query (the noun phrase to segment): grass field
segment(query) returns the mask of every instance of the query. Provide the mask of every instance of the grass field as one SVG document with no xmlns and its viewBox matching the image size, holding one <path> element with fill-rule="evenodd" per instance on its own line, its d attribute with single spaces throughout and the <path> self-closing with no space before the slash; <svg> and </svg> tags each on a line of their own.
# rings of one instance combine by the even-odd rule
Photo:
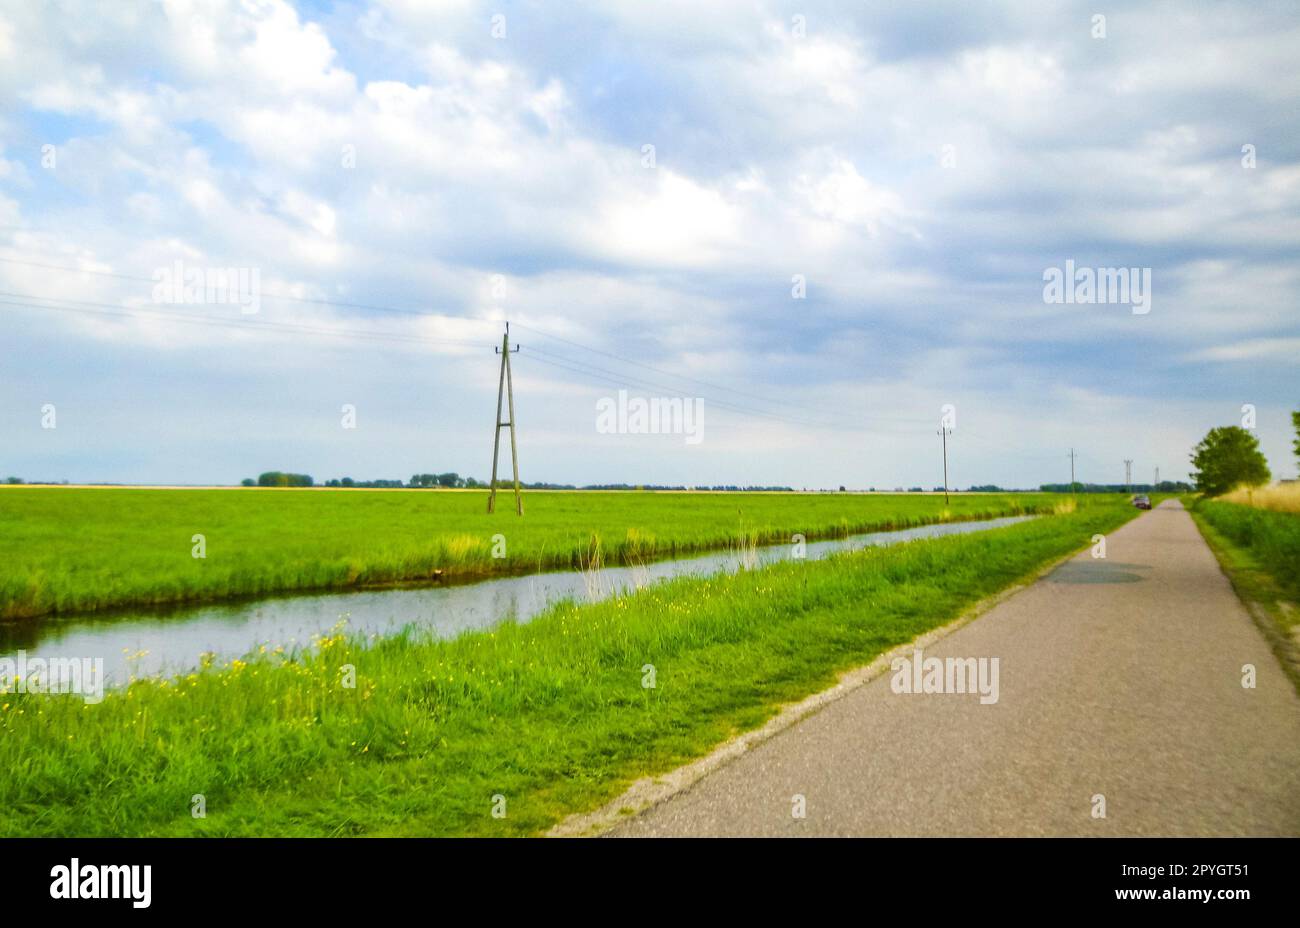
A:
<svg viewBox="0 0 1300 928">
<path fill-rule="evenodd" d="M 561 603 L 530 623 L 438 642 L 412 633 L 367 643 L 340 634 L 299 655 L 262 654 L 171 681 L 142 680 L 89 707 L 73 696 L 0 695 L 0 835 L 190 835 L 531 834 L 615 797 L 635 777 L 670 770 L 769 718 L 779 706 L 828 687 L 837 675 L 956 617 L 973 604 L 1089 543 L 1093 533 L 1110 531 L 1136 514 L 1127 503 L 1112 498 L 1083 500 L 1074 511 L 983 533 L 864 550 L 821 561 L 789 561 L 738 574 L 676 580 L 595 604 Z M 356 689 L 341 687 L 341 667 L 356 665 Z M 192 797 L 203 795 L 207 817 L 191 817 Z M 763 506 L 763 501 L 726 497 L 727 507 Z M 495 795 L 505 797 L 505 818 L 492 817 Z M 647 664 L 655 667 L 656 687 L 643 687 Z M 876 500 L 862 500 L 864 517 Z"/>
<path fill-rule="evenodd" d="M 486 494 L 481 491 L 248 490 L 0 487 L 0 620 L 144 604 L 165 604 L 430 579 L 440 570 L 444 578 L 470 577 L 548 567 L 581 566 L 597 542 L 605 563 L 632 563 L 741 544 L 788 541 L 801 532 L 809 539 L 953 520 L 980 519 L 1052 508 L 1056 499 L 1039 494 L 954 495 L 949 506 L 937 495 L 533 492 L 526 494 L 526 516 L 516 517 L 508 494 L 493 517 L 485 513 Z M 195 534 L 204 535 L 206 558 L 192 557 Z M 493 535 L 504 535 L 505 557 L 493 558 Z"/>
</svg>

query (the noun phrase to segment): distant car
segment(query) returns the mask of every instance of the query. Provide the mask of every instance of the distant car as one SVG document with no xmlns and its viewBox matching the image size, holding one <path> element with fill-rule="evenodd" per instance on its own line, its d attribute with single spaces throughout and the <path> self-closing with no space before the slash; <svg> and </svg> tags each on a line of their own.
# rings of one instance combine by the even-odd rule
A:
<svg viewBox="0 0 1300 928">
<path fill-rule="evenodd" d="M 1133 503 L 1137 509 L 1141 509 L 1150 510 L 1152 507 L 1149 497 L 1145 495 L 1138 495 L 1133 498 Z"/>
</svg>

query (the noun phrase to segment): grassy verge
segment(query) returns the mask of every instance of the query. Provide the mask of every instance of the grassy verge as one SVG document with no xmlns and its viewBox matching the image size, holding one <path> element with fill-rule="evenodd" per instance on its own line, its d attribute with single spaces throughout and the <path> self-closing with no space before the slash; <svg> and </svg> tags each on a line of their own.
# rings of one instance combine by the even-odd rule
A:
<svg viewBox="0 0 1300 928">
<path fill-rule="evenodd" d="M 248 490 L 175 490 L 108 488 L 0 487 L 0 621 L 52 613 L 218 600 L 296 591 L 380 585 L 433 578 L 467 578 L 581 565 L 598 545 L 605 563 L 637 563 L 733 545 L 787 541 L 797 532 L 811 539 L 939 522 L 989 518 L 1053 508 L 1059 499 L 1043 494 L 954 495 L 947 507 L 940 496 L 918 495 L 529 492 L 526 517 L 517 518 L 507 500 L 492 517 L 485 513 L 486 494 L 478 491 Z M 192 556 L 201 534 L 205 557 Z"/>
<path fill-rule="evenodd" d="M 1238 594 L 1246 604 L 1296 688 L 1300 692 L 1300 582 L 1300 515 L 1211 500 L 1200 500 L 1192 508 L 1193 517 Z"/>
<path fill-rule="evenodd" d="M 706 753 L 735 734 L 759 726 L 784 705 L 830 686 L 838 675 L 959 616 L 963 611 L 1135 516 L 1127 503 L 1086 501 L 1076 511 L 983 533 L 864 550 L 817 562 L 786 562 L 734 575 L 679 579 L 594 605 L 560 604 L 530 623 L 438 642 L 410 633 L 368 643 L 337 634 L 296 655 L 264 654 L 169 681 L 142 681 L 89 707 L 70 696 L 0 695 L 0 835 L 171 835 L 536 834 L 570 814 L 606 803 L 639 776 L 667 771 Z M 356 688 L 341 687 L 343 665 L 356 666 Z M 207 818 L 191 817 L 191 800 L 205 796 Z M 506 817 L 492 817 L 494 795 L 506 798 Z M 649 664 L 655 669 L 655 688 L 643 687 Z"/>
</svg>

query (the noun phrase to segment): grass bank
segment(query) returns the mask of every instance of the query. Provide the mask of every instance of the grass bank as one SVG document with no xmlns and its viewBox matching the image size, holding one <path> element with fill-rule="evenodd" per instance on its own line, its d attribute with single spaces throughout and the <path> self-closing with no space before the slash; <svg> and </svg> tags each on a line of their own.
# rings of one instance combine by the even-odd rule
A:
<svg viewBox="0 0 1300 928">
<path fill-rule="evenodd" d="M 413 633 L 367 642 L 336 634 L 305 654 L 261 654 L 170 681 L 142 681 L 89 707 L 71 696 L 0 695 L 0 835 L 522 835 L 543 832 L 570 813 L 592 809 L 613 798 L 637 777 L 671 770 L 770 718 L 781 706 L 833 685 L 836 675 L 950 621 L 975 604 L 1115 528 L 1137 513 L 1124 502 L 1087 500 L 1075 511 L 988 532 L 863 550 L 821 561 L 781 563 L 736 575 L 677 579 L 599 604 L 559 604 L 530 623 L 438 642 Z M 356 667 L 356 688 L 341 686 L 344 665 Z M 207 818 L 191 817 L 192 798 L 202 794 Z M 494 797 L 504 797 L 505 817 L 492 816 Z M 652 665 L 656 686 L 642 686 Z"/>
<path fill-rule="evenodd" d="M 296 591 L 380 585 L 435 577 L 466 578 L 581 565 L 598 539 L 605 563 L 636 563 L 739 544 L 782 542 L 799 532 L 811 539 L 939 522 L 990 518 L 1052 508 L 1057 498 L 1040 494 L 955 495 L 947 506 L 940 495 L 529 492 L 525 518 L 516 517 L 507 499 L 493 516 L 486 515 L 484 491 L 256 490 L 0 487 L 0 621 L 52 613 L 218 600 Z M 202 534 L 205 558 L 194 558 L 195 536 Z"/>
<path fill-rule="evenodd" d="M 1300 587 L 1300 515 L 1281 509 L 1263 509 L 1237 503 L 1202 499 L 1193 506 L 1192 515 L 1240 596 L 1246 603 L 1292 681 L 1300 692 Z"/>
</svg>

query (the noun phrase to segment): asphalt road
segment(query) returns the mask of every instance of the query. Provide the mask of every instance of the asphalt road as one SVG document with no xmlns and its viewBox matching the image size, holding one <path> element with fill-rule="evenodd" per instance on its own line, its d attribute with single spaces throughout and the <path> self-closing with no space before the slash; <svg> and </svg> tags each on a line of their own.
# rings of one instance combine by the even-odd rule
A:
<svg viewBox="0 0 1300 928">
<path fill-rule="evenodd" d="M 998 658 L 998 699 L 987 705 L 971 693 L 896 693 L 888 672 L 749 751 L 677 795 L 614 828 L 619 836 L 702 835 L 1300 835 L 1300 700 L 1188 515 L 1177 503 L 1167 503 L 1109 535 L 1105 560 L 1085 552 L 924 651 L 925 658 Z M 1245 664 L 1256 667 L 1256 687 L 1243 687 Z"/>
</svg>

